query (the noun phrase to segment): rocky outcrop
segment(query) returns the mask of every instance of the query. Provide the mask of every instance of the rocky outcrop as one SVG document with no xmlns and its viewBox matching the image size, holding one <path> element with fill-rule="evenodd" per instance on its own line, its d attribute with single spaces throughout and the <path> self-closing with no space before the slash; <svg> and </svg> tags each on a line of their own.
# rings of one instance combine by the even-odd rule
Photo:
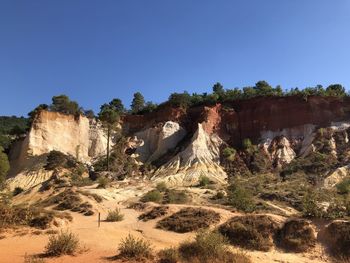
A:
<svg viewBox="0 0 350 263">
<path fill-rule="evenodd" d="M 135 133 L 133 140 L 135 141 L 137 145 L 136 152 L 138 159 L 143 162 L 151 162 L 156 160 L 166 153 L 170 150 L 176 147 L 179 142 L 183 139 L 186 134 L 186 132 L 177 122 L 167 121 L 164 125 L 156 127 L 149 128 L 139 132 Z"/>
<path fill-rule="evenodd" d="M 193 136 L 191 141 L 186 148 L 175 156 L 167 163 L 158 169 L 155 174 L 154 179 L 164 181 L 170 185 L 183 185 L 188 186 L 197 184 L 201 176 L 206 176 L 211 180 L 218 183 L 226 183 L 227 176 L 220 164 L 220 147 L 223 141 L 215 134 L 209 135 L 204 129 L 202 124 L 198 124 L 198 128 Z"/>
<path fill-rule="evenodd" d="M 33 163 L 43 163 L 37 159 L 47 154 L 52 150 L 56 150 L 66 154 L 72 155 L 82 162 L 89 162 L 94 158 L 105 153 L 107 140 L 99 123 L 94 120 L 90 120 L 83 116 L 66 115 L 57 112 L 41 111 L 36 117 L 29 132 L 23 141 L 19 142 L 14 146 L 10 155 L 11 163 L 11 167 L 10 176 L 15 175 L 23 170 L 33 169 Z"/>
</svg>

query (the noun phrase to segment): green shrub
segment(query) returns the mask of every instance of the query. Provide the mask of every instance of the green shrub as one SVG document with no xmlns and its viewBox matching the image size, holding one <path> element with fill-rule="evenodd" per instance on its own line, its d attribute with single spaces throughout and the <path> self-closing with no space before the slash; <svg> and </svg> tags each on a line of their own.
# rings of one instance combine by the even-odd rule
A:
<svg viewBox="0 0 350 263">
<path fill-rule="evenodd" d="M 78 237 L 74 234 L 70 232 L 65 232 L 61 231 L 59 234 L 50 236 L 49 241 L 45 249 L 45 251 L 46 255 L 51 256 L 72 255 L 74 255 L 77 251 L 79 247 L 79 241 Z"/>
<path fill-rule="evenodd" d="M 167 249 L 160 250 L 158 254 L 159 260 L 160 263 L 175 263 L 180 262 L 180 257 L 178 252 L 177 249 L 173 248 L 167 248 Z"/>
<path fill-rule="evenodd" d="M 211 182 L 209 178 L 206 176 L 200 176 L 199 181 L 199 185 L 200 187 L 204 187 L 208 186 Z"/>
<path fill-rule="evenodd" d="M 112 210 L 114 211 L 109 211 L 106 219 L 107 222 L 115 222 L 122 221 L 124 219 L 124 215 L 121 213 L 120 209 L 116 208 L 118 209 Z"/>
<path fill-rule="evenodd" d="M 141 198 L 142 203 L 143 202 L 153 202 L 160 203 L 162 201 L 163 195 L 159 190 L 152 190 L 148 192 Z"/>
<path fill-rule="evenodd" d="M 97 180 L 98 184 L 97 188 L 103 188 L 103 189 L 107 188 L 110 183 L 110 180 L 108 178 L 104 177 L 99 177 Z"/>
<path fill-rule="evenodd" d="M 164 192 L 168 190 L 167 186 L 165 182 L 161 182 L 157 184 L 156 189 L 160 192 Z"/>
<path fill-rule="evenodd" d="M 210 263 L 214 262 L 218 263 L 221 262 L 225 263 L 234 262 L 246 263 L 251 262 L 249 258 L 243 255 L 235 254 L 229 251 L 227 239 L 218 232 L 200 231 L 196 236 L 194 242 L 185 242 L 180 245 L 179 250 L 180 256 L 188 262 L 193 262 Z"/>
<path fill-rule="evenodd" d="M 223 151 L 223 156 L 227 159 L 231 161 L 233 161 L 235 157 L 236 153 L 236 150 L 235 149 L 230 147 L 226 147 Z"/>
<path fill-rule="evenodd" d="M 251 149 L 253 145 L 250 139 L 249 138 L 245 138 L 243 141 L 242 146 L 243 144 L 243 149 L 247 150 Z"/>
<path fill-rule="evenodd" d="M 249 190 L 243 187 L 240 183 L 236 182 L 232 182 L 229 186 L 227 190 L 228 202 L 230 205 L 236 208 L 245 212 L 250 212 L 254 211 L 255 207 L 255 204 L 253 196 Z"/>
<path fill-rule="evenodd" d="M 166 191 L 163 197 L 163 203 L 166 204 L 184 204 L 189 203 L 191 199 L 187 192 L 185 191 L 183 191 L 171 189 L 171 190 Z"/>
<path fill-rule="evenodd" d="M 338 191 L 339 194 L 349 194 L 350 192 L 350 178 L 347 178 L 345 179 L 341 182 L 336 185 L 336 187 Z"/>
<path fill-rule="evenodd" d="M 308 190 L 304 196 L 302 200 L 302 213 L 304 217 L 317 218 L 322 218 L 324 214 L 324 213 L 318 204 L 318 194 L 314 191 L 312 190 Z"/>
<path fill-rule="evenodd" d="M 119 255 L 122 257 L 132 259 L 137 259 L 148 258 L 152 257 L 153 250 L 149 241 L 147 241 L 141 238 L 136 238 L 130 234 L 125 238 L 123 239 L 119 245 Z"/>
<path fill-rule="evenodd" d="M 62 167 L 63 168 L 74 168 L 77 164 L 76 160 L 71 156 L 65 154 L 59 151 L 53 150 L 51 151 L 50 151 L 47 157 L 47 162 L 45 166 L 45 169 L 48 170 L 54 170 L 54 169 Z"/>
<path fill-rule="evenodd" d="M 194 208 L 188 207 L 184 208 L 170 216 L 163 219 L 157 223 L 157 228 L 164 229 L 180 233 L 184 233 L 198 230 L 203 228 L 207 228 L 213 224 L 220 222 L 220 214 L 214 211 L 206 209 L 198 208 Z"/>
</svg>

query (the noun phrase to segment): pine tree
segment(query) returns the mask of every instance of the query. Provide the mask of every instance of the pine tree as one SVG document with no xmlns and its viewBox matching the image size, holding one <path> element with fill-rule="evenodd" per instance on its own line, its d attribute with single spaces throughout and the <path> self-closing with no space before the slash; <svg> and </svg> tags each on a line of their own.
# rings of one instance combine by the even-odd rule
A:
<svg viewBox="0 0 350 263">
<path fill-rule="evenodd" d="M 131 105 L 131 109 L 132 113 L 137 113 L 144 109 L 145 105 L 145 100 L 143 96 L 140 92 L 136 92 L 135 94 L 134 92 L 134 97 Z"/>
</svg>

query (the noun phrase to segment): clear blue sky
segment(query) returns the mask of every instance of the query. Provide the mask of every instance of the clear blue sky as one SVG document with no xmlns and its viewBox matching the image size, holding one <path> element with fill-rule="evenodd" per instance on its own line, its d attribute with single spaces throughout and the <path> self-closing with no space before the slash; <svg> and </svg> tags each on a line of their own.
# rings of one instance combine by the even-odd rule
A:
<svg viewBox="0 0 350 263">
<path fill-rule="evenodd" d="M 67 94 L 87 109 L 91 108 L 96 112 L 101 104 L 119 96 L 128 107 L 135 91 L 141 91 L 147 100 L 158 102 L 165 100 L 171 92 L 186 90 L 190 92 L 209 92 L 213 84 L 218 81 L 228 88 L 252 85 L 259 80 L 266 80 L 273 85 L 281 84 L 283 88 L 313 86 L 319 84 L 326 86 L 331 83 L 340 83 L 350 88 L 350 0 L 155 0 L 0 0 L 0 115 L 24 115 L 40 103 L 50 103 L 52 95 Z"/>
</svg>

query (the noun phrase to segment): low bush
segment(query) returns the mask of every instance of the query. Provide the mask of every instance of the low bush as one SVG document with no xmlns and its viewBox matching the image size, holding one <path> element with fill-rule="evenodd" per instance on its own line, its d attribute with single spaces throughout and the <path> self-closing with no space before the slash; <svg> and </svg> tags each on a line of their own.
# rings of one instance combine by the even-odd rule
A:
<svg viewBox="0 0 350 263">
<path fill-rule="evenodd" d="M 124 257 L 122 258 L 134 259 L 151 258 L 153 253 L 153 250 L 150 243 L 149 242 L 141 238 L 136 238 L 130 234 L 125 238 L 123 239 L 119 245 L 119 256 Z"/>
<path fill-rule="evenodd" d="M 200 231 L 196 236 L 194 242 L 185 242 L 181 244 L 180 243 L 179 252 L 182 258 L 187 262 L 193 262 L 210 263 L 214 262 L 219 263 L 229 263 L 233 262 L 246 263 L 251 262 L 249 258 L 242 254 L 234 254 L 229 251 L 227 239 L 218 232 Z"/>
<path fill-rule="evenodd" d="M 108 178 L 104 177 L 99 177 L 97 180 L 98 184 L 97 188 L 103 188 L 103 189 L 107 188 L 110 183 L 110 180 Z"/>
<path fill-rule="evenodd" d="M 278 245 L 288 251 L 295 252 L 304 252 L 313 247 L 316 243 L 316 236 L 314 231 L 309 222 L 305 220 L 301 219 L 293 219 L 286 222 L 283 226 L 278 232 L 277 238 L 278 242 L 277 241 Z"/>
<path fill-rule="evenodd" d="M 139 220 L 146 221 L 158 218 L 163 216 L 166 215 L 169 209 L 169 207 L 165 206 L 159 206 L 152 208 L 150 211 L 142 214 L 138 217 Z"/>
<path fill-rule="evenodd" d="M 168 190 L 167 186 L 165 182 L 161 182 L 156 185 L 156 189 L 161 192 L 164 192 Z"/>
<path fill-rule="evenodd" d="M 204 187 L 208 186 L 211 182 L 209 178 L 206 176 L 201 176 L 199 179 L 199 187 Z"/>
<path fill-rule="evenodd" d="M 153 202 L 160 203 L 162 201 L 163 195 L 159 190 L 152 190 L 148 192 L 141 198 L 142 203 L 143 202 Z"/>
<path fill-rule="evenodd" d="M 250 212 L 254 211 L 255 207 L 255 204 L 253 196 L 251 192 L 239 183 L 237 182 L 232 182 L 227 189 L 227 193 L 228 201 L 229 205 L 230 205 L 242 211 L 246 212 Z"/>
<path fill-rule="evenodd" d="M 131 203 L 128 207 L 129 209 L 133 209 L 137 211 L 143 211 L 149 206 L 145 203 L 141 202 L 134 202 L 136 203 Z"/>
<path fill-rule="evenodd" d="M 227 237 L 232 244 L 248 249 L 264 251 L 268 251 L 273 245 L 273 238 L 278 230 L 278 226 L 270 217 L 263 215 L 249 215 L 245 216 L 234 217 L 219 227 L 220 233 Z"/>
<path fill-rule="evenodd" d="M 61 167 L 64 168 L 74 168 L 77 164 L 77 163 L 74 157 L 67 155 L 59 151 L 53 150 L 54 151 L 50 151 L 47 157 L 47 162 L 45 166 L 45 169 L 48 170 L 54 170 Z"/>
<path fill-rule="evenodd" d="M 158 222 L 157 227 L 163 229 L 172 231 L 180 233 L 184 233 L 188 232 L 195 231 L 202 228 L 207 228 L 211 225 L 220 222 L 220 214 L 217 213 L 211 210 L 204 209 L 200 208 L 192 208 L 184 208 L 170 216 Z"/>
<path fill-rule="evenodd" d="M 171 190 L 166 191 L 163 197 L 163 203 L 166 204 L 184 204 L 189 203 L 191 199 L 187 192 L 185 191 L 183 191 L 171 189 Z"/>
<path fill-rule="evenodd" d="M 350 192 L 350 178 L 347 178 L 345 179 L 341 182 L 336 185 L 336 187 L 338 191 L 339 194 L 349 194 Z"/>
<path fill-rule="evenodd" d="M 79 247 L 79 241 L 78 237 L 74 234 L 70 232 L 63 232 L 63 231 L 59 233 L 60 234 L 50 236 L 49 241 L 45 249 L 45 254 L 48 256 L 53 256 L 70 255 L 74 255 L 77 251 Z"/>
<path fill-rule="evenodd" d="M 179 253 L 176 248 L 167 248 L 162 250 L 158 252 L 159 263 L 175 263 L 180 262 L 180 258 Z"/>
<path fill-rule="evenodd" d="M 333 256 L 339 257 L 345 259 L 350 260 L 350 222 L 348 221 L 334 221 L 327 226 L 326 231 L 328 239 L 328 244 L 331 252 Z"/>
<path fill-rule="evenodd" d="M 120 209 L 116 208 L 115 210 L 111 211 L 109 211 L 106 219 L 107 222 L 115 222 L 122 221 L 124 219 L 124 215 L 121 213 Z"/>
</svg>

